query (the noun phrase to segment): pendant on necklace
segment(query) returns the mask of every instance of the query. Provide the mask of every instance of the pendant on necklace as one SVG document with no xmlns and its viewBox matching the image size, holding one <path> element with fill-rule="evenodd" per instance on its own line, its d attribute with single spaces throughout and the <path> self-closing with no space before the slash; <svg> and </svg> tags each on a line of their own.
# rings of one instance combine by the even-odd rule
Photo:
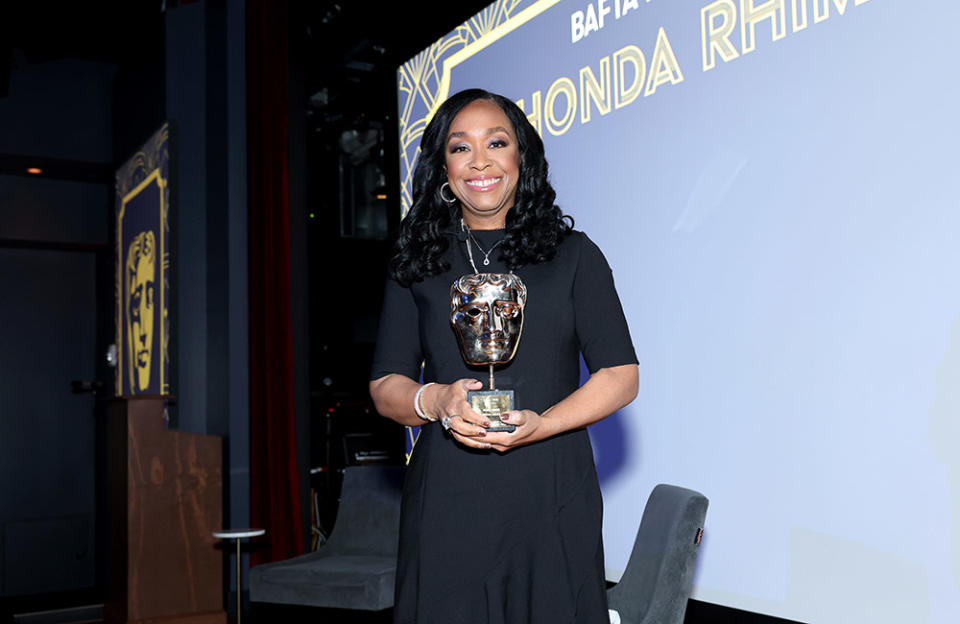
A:
<svg viewBox="0 0 960 624">
<path fill-rule="evenodd" d="M 487 266 L 490 264 L 489 258 L 485 258 L 482 265 Z"/>
</svg>

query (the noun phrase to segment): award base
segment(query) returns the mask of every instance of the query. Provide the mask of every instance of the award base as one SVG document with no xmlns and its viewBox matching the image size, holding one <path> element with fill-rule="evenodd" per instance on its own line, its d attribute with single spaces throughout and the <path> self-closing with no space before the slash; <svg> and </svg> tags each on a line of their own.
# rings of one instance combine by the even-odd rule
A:
<svg viewBox="0 0 960 624">
<path fill-rule="evenodd" d="M 481 391 L 468 391 L 467 400 L 474 411 L 487 417 L 492 424 L 487 430 L 491 432 L 512 432 L 516 429 L 515 425 L 503 423 L 499 418 L 502 413 L 514 409 L 514 390 L 485 390 Z"/>
</svg>

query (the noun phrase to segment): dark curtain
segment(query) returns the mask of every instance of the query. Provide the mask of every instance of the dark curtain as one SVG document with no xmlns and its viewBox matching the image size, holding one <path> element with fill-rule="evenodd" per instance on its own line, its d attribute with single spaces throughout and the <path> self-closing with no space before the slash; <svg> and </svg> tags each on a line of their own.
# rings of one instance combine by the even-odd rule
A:
<svg viewBox="0 0 960 624">
<path fill-rule="evenodd" d="M 289 87 L 288 4 L 286 0 L 247 0 L 247 23 L 248 148 L 250 388 L 250 446 L 251 522 L 254 527 L 266 529 L 265 548 L 254 552 L 252 564 L 282 560 L 303 553 L 294 415 L 294 373 L 291 322 L 291 257 L 288 170 L 288 107 Z"/>
</svg>

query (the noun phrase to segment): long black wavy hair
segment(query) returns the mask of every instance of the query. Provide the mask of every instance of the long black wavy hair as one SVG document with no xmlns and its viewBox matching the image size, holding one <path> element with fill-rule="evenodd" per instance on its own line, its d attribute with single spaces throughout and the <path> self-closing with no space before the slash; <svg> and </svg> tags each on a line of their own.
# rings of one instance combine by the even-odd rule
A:
<svg viewBox="0 0 960 624">
<path fill-rule="evenodd" d="M 413 179 L 413 204 L 402 222 L 390 267 L 392 275 L 399 283 L 406 285 L 446 271 L 451 266 L 441 258 L 449 246 L 451 237 L 446 235 L 454 225 L 459 226 L 461 211 L 458 203 L 447 204 L 441 195 L 441 185 L 446 182 L 445 157 L 447 137 L 452 121 L 465 106 L 476 100 L 491 100 L 500 107 L 514 126 L 521 158 L 514 206 L 506 213 L 506 233 L 499 258 L 513 271 L 525 265 L 546 262 L 554 257 L 559 245 L 572 228 L 573 218 L 563 213 L 555 203 L 556 193 L 548 181 L 548 165 L 545 158 L 542 140 L 521 109 L 506 97 L 479 89 L 469 89 L 454 94 L 442 104 L 424 131 Z"/>
</svg>

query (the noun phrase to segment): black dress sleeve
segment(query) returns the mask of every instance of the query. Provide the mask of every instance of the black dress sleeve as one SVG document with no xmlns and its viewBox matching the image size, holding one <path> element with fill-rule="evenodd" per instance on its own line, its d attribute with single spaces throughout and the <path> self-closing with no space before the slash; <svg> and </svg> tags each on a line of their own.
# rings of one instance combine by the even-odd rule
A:
<svg viewBox="0 0 960 624">
<path fill-rule="evenodd" d="M 381 313 L 376 346 L 370 379 L 375 380 L 390 374 L 402 374 L 416 381 L 420 379 L 421 365 L 423 358 L 419 334 L 418 310 L 411 289 L 403 287 L 394 280 L 388 278 L 385 289 L 383 308 Z"/>
<path fill-rule="evenodd" d="M 601 251 L 584 233 L 581 237 L 580 252 L 573 287 L 576 332 L 581 352 L 588 369 L 591 374 L 602 368 L 638 363 L 621 303 L 615 288 L 612 271 Z"/>
</svg>

